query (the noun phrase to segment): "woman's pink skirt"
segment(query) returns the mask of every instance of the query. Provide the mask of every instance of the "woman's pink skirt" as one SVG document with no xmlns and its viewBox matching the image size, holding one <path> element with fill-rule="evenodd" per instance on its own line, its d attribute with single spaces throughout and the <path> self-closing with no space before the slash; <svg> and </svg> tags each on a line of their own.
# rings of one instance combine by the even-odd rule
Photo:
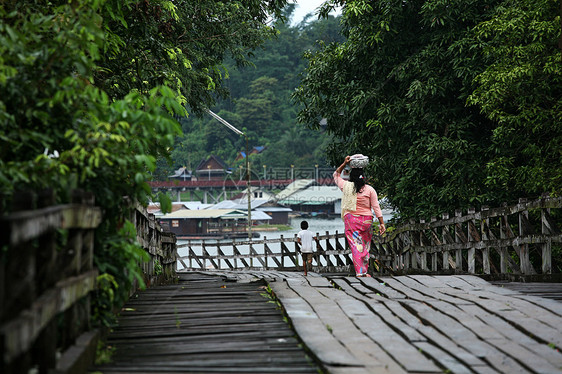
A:
<svg viewBox="0 0 562 374">
<path fill-rule="evenodd" d="M 372 226 L 372 216 L 357 216 L 349 213 L 344 216 L 345 232 L 346 237 L 352 252 L 353 262 L 356 274 L 356 276 L 366 276 L 368 271 L 369 261 L 369 252 L 371 244 L 371 240 L 373 235 Z"/>
</svg>

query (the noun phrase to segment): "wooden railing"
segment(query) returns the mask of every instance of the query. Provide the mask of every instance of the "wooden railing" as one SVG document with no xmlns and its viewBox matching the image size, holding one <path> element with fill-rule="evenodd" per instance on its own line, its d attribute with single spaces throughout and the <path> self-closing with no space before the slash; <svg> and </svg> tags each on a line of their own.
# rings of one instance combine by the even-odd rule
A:
<svg viewBox="0 0 562 374">
<path fill-rule="evenodd" d="M 417 272 L 491 274 L 550 274 L 552 270 L 552 245 L 560 245 L 562 238 L 555 216 L 560 221 L 560 211 L 550 212 L 562 208 L 562 198 L 545 198 L 531 202 L 521 201 L 516 205 L 478 211 L 471 210 L 464 214 L 458 210 L 452 219 L 445 213 L 440 221 L 435 218 L 428 222 L 410 222 L 383 236 L 374 235 L 371 251 L 374 270 L 380 273 L 400 273 Z M 245 240 L 189 242 L 178 246 L 178 252 L 186 254 L 178 258 L 178 270 L 235 269 L 249 268 L 254 269 L 300 270 L 299 259 L 295 237 L 282 237 L 278 239 Z M 314 256 L 313 270 L 323 272 L 353 272 L 351 254 L 343 233 L 317 234 L 317 249 Z M 541 265 L 536 269 L 532 264 L 531 257 Z"/>
<path fill-rule="evenodd" d="M 303 263 L 299 257 L 296 236 L 286 238 L 282 235 L 276 239 L 267 239 L 267 237 L 257 240 L 201 241 L 190 241 L 186 244 L 178 244 L 178 253 L 187 252 L 185 256 L 178 257 L 178 271 L 191 270 L 226 269 L 301 270 L 299 266 Z M 336 231 L 334 235 L 327 232 L 323 235 L 316 233 L 316 250 L 314 256 L 314 267 L 315 271 L 332 272 L 340 272 L 349 270 L 352 263 L 344 234 Z"/>
<path fill-rule="evenodd" d="M 73 197 L 74 204 L 51 206 L 40 209 L 18 211 L 7 216 L 0 217 L 1 237 L 0 284 L 0 344 L 2 355 L 0 359 L 0 372 L 5 373 L 26 373 L 35 366 L 40 373 L 56 369 L 64 372 L 73 370 L 72 365 L 81 365 L 74 360 L 65 359 L 73 355 L 79 345 L 86 351 L 85 360 L 91 362 L 95 354 L 97 338 L 95 332 L 90 331 L 90 308 L 89 293 L 95 288 L 98 271 L 93 267 L 94 230 L 101 221 L 101 210 L 93 205 L 92 195 L 76 193 Z M 22 194 L 21 201 L 33 201 L 33 194 Z M 56 355 L 61 352 L 63 357 L 58 361 Z"/>
<path fill-rule="evenodd" d="M 176 272 L 177 251 L 176 250 L 176 237 L 173 233 L 164 231 L 153 214 L 149 214 L 144 207 L 137 205 L 130 220 L 135 224 L 137 232 L 137 241 L 144 249 L 150 257 L 149 261 L 140 264 L 143 271 L 144 279 L 147 287 L 174 282 L 177 281 Z M 133 293 L 136 289 L 136 287 L 130 291 Z"/>
<path fill-rule="evenodd" d="M 389 271 L 413 271 L 450 272 L 478 274 L 515 274 L 528 275 L 552 273 L 552 245 L 560 245 L 562 237 L 558 224 L 562 206 L 562 198 L 545 197 L 531 202 L 521 199 L 518 204 L 491 209 L 485 208 L 477 212 L 471 209 L 466 214 L 458 210 L 453 218 L 444 213 L 441 220 L 433 219 L 429 222 L 421 221 L 419 223 L 411 222 L 398 228 L 386 237 L 375 239 L 373 251 Z"/>
<path fill-rule="evenodd" d="M 99 332 L 90 325 L 90 291 L 95 290 L 98 270 L 94 268 L 94 231 L 101 222 L 102 216 L 100 208 L 94 206 L 93 195 L 77 191 L 73 195 L 73 204 L 50 206 L 54 199 L 52 194 L 45 194 L 35 207 L 31 203 L 37 197 L 30 193 L 18 194 L 15 199 L 14 213 L 0 217 L 0 374 L 25 373 L 34 368 L 40 373 L 85 373 L 94 360 Z M 176 239 L 174 234 L 163 232 L 153 215 L 148 215 L 141 206 L 134 209 L 131 219 L 137 228 L 137 241 L 149 253 L 150 261 L 141 265 L 146 285 L 162 284 L 176 281 Z"/>
</svg>

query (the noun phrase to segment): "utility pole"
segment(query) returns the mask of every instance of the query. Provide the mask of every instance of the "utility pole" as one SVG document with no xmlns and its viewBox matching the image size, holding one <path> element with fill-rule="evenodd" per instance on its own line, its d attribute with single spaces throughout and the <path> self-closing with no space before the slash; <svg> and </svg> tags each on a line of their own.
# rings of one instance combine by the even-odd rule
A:
<svg viewBox="0 0 562 374">
<path fill-rule="evenodd" d="M 250 240 L 252 239 L 252 235 L 251 206 L 251 202 L 250 169 L 249 157 L 248 146 L 248 138 L 246 134 L 244 134 L 244 135 L 246 139 L 246 158 L 247 180 L 247 188 L 248 194 L 247 192 L 248 210 L 248 239 Z"/>
<path fill-rule="evenodd" d="M 250 169 L 248 147 L 248 139 L 247 134 L 241 131 L 213 112 L 207 108 L 207 111 L 209 114 L 238 135 L 244 135 L 246 142 L 246 168 L 247 176 L 246 174 L 248 197 L 248 210 L 247 214 L 248 226 L 248 239 L 251 240 L 252 238 L 252 233 L 251 228 L 252 224 L 251 215 L 251 201 L 250 178 Z"/>
</svg>

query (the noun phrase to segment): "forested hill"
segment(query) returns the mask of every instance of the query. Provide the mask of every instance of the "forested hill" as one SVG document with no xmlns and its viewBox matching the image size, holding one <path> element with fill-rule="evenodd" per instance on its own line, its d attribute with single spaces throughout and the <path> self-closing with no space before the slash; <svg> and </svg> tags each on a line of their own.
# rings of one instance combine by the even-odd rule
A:
<svg viewBox="0 0 562 374">
<path fill-rule="evenodd" d="M 225 62 L 223 74 L 227 75 L 226 86 L 230 92 L 231 96 L 219 102 L 212 110 L 237 128 L 246 132 L 249 136 L 249 149 L 256 147 L 266 147 L 261 154 L 252 155 L 250 159 L 253 164 L 284 167 L 294 166 L 326 166 L 325 150 L 328 143 L 328 136 L 320 131 L 314 131 L 296 123 L 296 117 L 299 107 L 291 100 L 291 95 L 300 83 L 300 75 L 305 69 L 308 62 L 303 56 L 306 51 L 317 50 L 320 42 L 326 44 L 336 41 L 343 41 L 339 29 L 339 20 L 333 17 L 319 20 L 310 16 L 297 25 L 290 26 L 291 8 L 286 11 L 288 22 L 275 25 L 279 31 L 278 36 L 270 40 L 261 49 L 254 51 L 251 60 L 254 66 L 238 66 L 231 60 Z M 172 165 L 160 161 L 156 178 L 166 177 L 170 171 L 183 166 L 194 169 L 200 161 L 212 154 L 221 157 L 228 166 L 236 167 L 241 161 L 235 162 L 236 157 L 240 151 L 245 151 L 245 139 L 227 129 L 208 114 L 198 115 L 190 113 L 189 117 L 181 120 L 183 134 L 177 137 L 172 155 Z"/>
</svg>

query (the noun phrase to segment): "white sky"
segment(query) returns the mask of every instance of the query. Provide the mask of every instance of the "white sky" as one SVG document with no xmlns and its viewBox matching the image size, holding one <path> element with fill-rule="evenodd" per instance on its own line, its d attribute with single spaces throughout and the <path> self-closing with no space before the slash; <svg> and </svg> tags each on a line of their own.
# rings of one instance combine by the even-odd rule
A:
<svg viewBox="0 0 562 374">
<path fill-rule="evenodd" d="M 293 18 L 292 23 L 293 25 L 297 24 L 309 13 L 313 13 L 313 20 L 317 19 L 316 10 L 325 0 L 293 0 L 293 2 L 297 4 L 296 8 L 293 14 Z"/>
</svg>

